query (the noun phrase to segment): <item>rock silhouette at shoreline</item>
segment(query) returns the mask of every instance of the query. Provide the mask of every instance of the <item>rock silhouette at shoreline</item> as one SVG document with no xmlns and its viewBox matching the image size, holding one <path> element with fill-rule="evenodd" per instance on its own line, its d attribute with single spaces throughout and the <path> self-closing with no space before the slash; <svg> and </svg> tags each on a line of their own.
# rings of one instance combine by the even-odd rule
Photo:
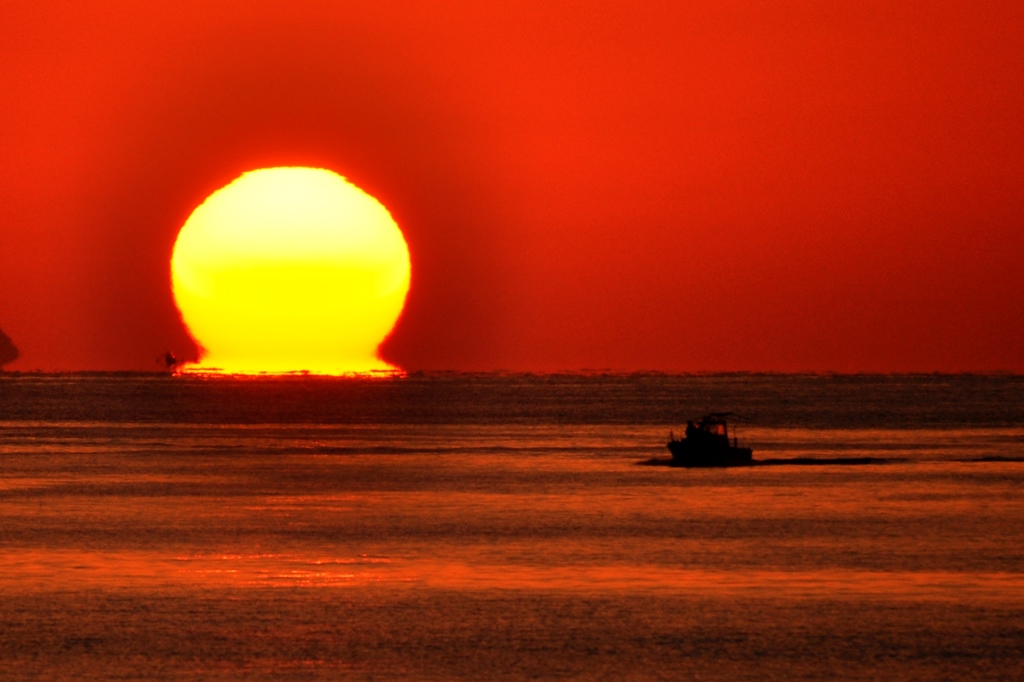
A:
<svg viewBox="0 0 1024 682">
<path fill-rule="evenodd" d="M 20 356 L 20 352 L 9 337 L 0 328 L 0 368 L 7 364 L 12 362 Z"/>
</svg>

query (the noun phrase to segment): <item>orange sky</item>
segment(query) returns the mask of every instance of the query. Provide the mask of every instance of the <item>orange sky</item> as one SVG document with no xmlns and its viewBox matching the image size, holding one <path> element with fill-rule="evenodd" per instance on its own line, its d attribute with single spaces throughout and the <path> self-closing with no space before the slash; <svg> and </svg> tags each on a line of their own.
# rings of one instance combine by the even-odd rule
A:
<svg viewBox="0 0 1024 682">
<path fill-rule="evenodd" d="M 246 169 L 277 165 L 329 166 L 383 201 L 402 226 L 413 256 L 413 283 L 405 313 L 386 348 L 385 358 L 409 369 L 918 370 L 1024 370 L 1024 10 L 1018 2 L 865 1 L 851 2 L 405 2 L 194 1 L 105 3 L 4 0 L 0 16 L 0 326 L 23 352 L 11 369 L 152 369 L 163 350 L 195 355 L 170 298 L 169 259 L 176 232 L 198 203 Z"/>
</svg>

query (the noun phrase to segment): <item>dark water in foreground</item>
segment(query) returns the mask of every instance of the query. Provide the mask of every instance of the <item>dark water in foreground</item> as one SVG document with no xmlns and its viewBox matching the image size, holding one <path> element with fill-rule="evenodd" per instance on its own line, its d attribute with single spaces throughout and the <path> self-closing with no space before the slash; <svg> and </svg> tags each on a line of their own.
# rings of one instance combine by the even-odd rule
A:
<svg viewBox="0 0 1024 682">
<path fill-rule="evenodd" d="M 211 380 L 132 375 L 0 376 L 0 679 L 1024 679 L 1024 377 L 609 376 L 422 376 L 380 381 L 305 379 Z M 739 435 L 761 459 L 872 458 L 883 462 L 864 466 L 771 466 L 711 471 L 637 465 L 663 455 L 668 430 L 710 408 L 741 412 Z"/>
</svg>

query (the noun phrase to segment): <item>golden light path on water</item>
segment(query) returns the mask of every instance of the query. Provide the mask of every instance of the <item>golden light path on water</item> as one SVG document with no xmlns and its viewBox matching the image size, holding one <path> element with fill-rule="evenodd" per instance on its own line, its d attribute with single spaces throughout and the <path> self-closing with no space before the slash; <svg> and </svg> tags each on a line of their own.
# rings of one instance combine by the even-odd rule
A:
<svg viewBox="0 0 1024 682">
<path fill-rule="evenodd" d="M 202 358 L 185 370 L 237 374 L 303 372 L 322 374 L 346 374 L 396 370 L 378 356 L 378 347 L 392 329 L 403 308 L 410 283 L 410 254 L 400 229 L 383 205 L 336 173 L 324 169 L 289 167 L 256 170 L 245 174 L 213 194 L 193 212 L 179 233 L 170 262 L 174 297 L 188 330 L 202 349 Z"/>
<path fill-rule="evenodd" d="M 175 545 L 158 549 L 120 547 L 10 548 L 0 559 L 0 590 L 30 592 L 58 585 L 73 589 L 166 588 L 356 588 L 375 585 L 389 589 L 468 591 L 504 590 L 693 595 L 700 598 L 883 599 L 1019 604 L 1024 600 L 1024 573 L 1004 562 L 902 562 L 889 544 L 868 531 L 826 540 L 816 534 L 823 519 L 912 526 L 954 556 L 963 550 L 948 538 L 975 532 L 933 522 L 954 517 L 977 525 L 989 517 L 1020 519 L 1021 503 L 1013 492 L 1020 465 L 1013 462 L 969 463 L 963 456 L 978 452 L 1012 456 L 1024 433 L 1021 429 L 816 430 L 748 428 L 745 432 L 767 452 L 789 457 L 807 453 L 894 457 L 889 464 L 872 467 L 781 467 L 679 472 L 636 466 L 636 445 L 662 436 L 645 426 L 509 427 L 505 426 L 293 425 L 221 428 L 94 424 L 122 431 L 118 449 L 148 453 L 174 433 L 192 448 L 197 433 L 218 452 L 232 444 L 265 454 L 215 460 L 216 483 L 201 505 L 172 495 L 157 505 L 140 498 L 109 499 L 90 512 L 91 523 L 118 528 L 125 518 L 146 518 L 155 526 L 178 523 L 192 530 L 228 525 L 253 531 L 265 540 L 250 547 L 225 542 L 202 546 Z M 132 474 L 95 471 L 88 482 L 97 489 L 129 484 L 159 490 L 169 486 L 209 487 L 211 471 L 201 475 L 132 460 Z M 288 484 L 271 495 L 243 484 L 254 463 L 303 471 L 313 480 L 342 480 L 341 488 L 302 493 Z M 422 473 L 413 489 L 389 490 L 350 481 L 374 471 L 393 477 L 396 456 L 405 471 L 429 471 L 443 481 L 451 474 L 475 483 L 457 491 L 422 487 Z M 56 494 L 53 482 L 36 476 L 7 476 L 0 485 L 8 515 L 19 518 L 39 493 Z M 698 529 L 766 520 L 781 534 L 752 543 L 741 538 L 655 532 L 696 520 Z M 551 524 L 568 517 L 575 523 L 630 529 L 625 540 L 608 543 L 597 537 L 546 536 Z M 496 481 L 526 476 L 562 481 L 560 488 L 477 490 L 497 470 Z M 482 539 L 472 529 L 504 527 L 510 521 L 533 528 L 536 536 Z M 591 485 L 580 495 L 576 478 L 627 475 L 621 486 Z M 381 443 L 417 443 L 415 451 L 398 455 L 368 454 Z M 62 457 L 93 457 L 107 447 L 90 442 L 60 453 Z M 281 540 L 317 529 L 329 529 L 330 542 Z M 38 454 L 38 442 L 7 447 L 12 458 Z M 418 518 L 426 537 L 393 533 Z M 439 553 L 435 527 L 452 529 Z M 660 484 L 669 476 L 688 485 L 682 490 Z M 444 444 L 453 449 L 442 462 L 435 451 Z M 65 515 L 66 504 L 55 504 L 49 517 Z M 7 424 L 9 434 L 37 426 Z M 992 540 L 979 535 L 981 555 Z M 841 545 L 844 561 L 829 560 Z M 860 562 L 881 551 L 887 559 Z M 514 452 L 494 449 L 515 442 Z M 962 483 L 981 476 L 981 486 Z"/>
<path fill-rule="evenodd" d="M 266 553 L 234 554 L 184 554 L 173 556 L 161 552 L 131 551 L 105 552 L 82 550 L 12 550 L 0 558 L 3 575 L 18 579 L 0 578 L 0 589 L 45 590 L 57 584 L 76 589 L 114 589 L 128 585 L 138 588 L 184 586 L 266 588 L 282 587 L 341 588 L 376 584 L 396 589 L 403 587 L 474 591 L 500 589 L 584 592 L 661 592 L 710 596 L 785 596 L 794 598 L 883 597 L 910 599 L 948 599 L 1024 603 L 1024 576 L 1019 572 L 966 572 L 950 570 L 876 571 L 839 568 L 807 570 L 736 570 L 672 567 L 640 561 L 598 565 L 515 565 L 467 561 L 378 556 L 334 556 Z"/>
</svg>

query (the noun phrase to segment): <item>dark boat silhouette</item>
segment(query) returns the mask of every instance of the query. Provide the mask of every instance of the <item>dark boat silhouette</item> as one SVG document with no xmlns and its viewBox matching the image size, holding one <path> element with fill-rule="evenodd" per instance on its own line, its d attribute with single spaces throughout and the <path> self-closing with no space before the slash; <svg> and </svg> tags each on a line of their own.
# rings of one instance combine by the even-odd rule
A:
<svg viewBox="0 0 1024 682">
<path fill-rule="evenodd" d="M 673 465 L 687 467 L 717 467 L 748 466 L 752 464 L 752 450 L 748 448 L 740 448 L 735 438 L 730 442 L 726 420 L 732 413 L 710 413 L 696 422 L 689 421 L 683 439 L 676 439 L 672 433 L 667 446 L 673 457 Z"/>
</svg>

